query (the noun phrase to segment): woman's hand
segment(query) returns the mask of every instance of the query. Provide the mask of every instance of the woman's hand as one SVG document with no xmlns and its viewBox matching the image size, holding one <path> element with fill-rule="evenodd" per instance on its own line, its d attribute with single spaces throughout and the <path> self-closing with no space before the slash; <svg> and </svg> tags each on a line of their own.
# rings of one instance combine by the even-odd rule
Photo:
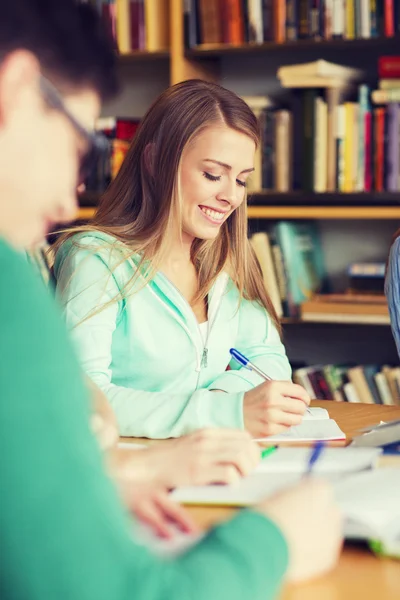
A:
<svg viewBox="0 0 400 600">
<path fill-rule="evenodd" d="M 310 398 L 304 388 L 296 384 L 285 381 L 268 381 L 245 393 L 243 406 L 245 427 L 251 434 L 255 438 L 261 438 L 282 433 L 291 426 L 300 424 L 304 414 L 310 403 Z"/>
<path fill-rule="evenodd" d="M 336 504 L 331 486 L 322 481 L 314 480 L 305 480 L 298 485 L 279 493 L 260 504 L 256 510 L 269 518 L 277 524 L 287 541 L 289 552 L 289 562 L 288 579 L 293 582 L 298 582 L 322 575 L 333 568 L 337 563 L 340 553 L 343 539 L 342 530 L 342 517 Z"/>
<path fill-rule="evenodd" d="M 168 440 L 159 444 L 154 444 L 143 450 L 116 449 L 108 453 L 107 461 L 112 477 L 118 481 L 131 482 L 151 482 L 170 488 L 183 485 L 203 485 L 211 483 L 232 483 L 253 470 L 260 460 L 260 449 L 252 440 L 248 432 L 236 430 L 207 429 L 198 431 L 178 439 Z"/>
</svg>

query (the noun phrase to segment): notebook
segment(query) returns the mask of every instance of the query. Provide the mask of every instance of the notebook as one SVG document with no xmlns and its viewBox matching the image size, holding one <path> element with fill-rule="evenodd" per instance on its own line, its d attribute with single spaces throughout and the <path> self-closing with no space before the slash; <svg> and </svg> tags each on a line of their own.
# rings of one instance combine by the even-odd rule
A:
<svg viewBox="0 0 400 600">
<path fill-rule="evenodd" d="M 257 503 L 273 493 L 299 481 L 304 474 L 310 450 L 306 448 L 278 448 L 275 452 L 264 459 L 252 474 L 231 485 L 188 486 L 177 488 L 171 493 L 173 499 L 184 504 L 240 506 L 249 506 Z M 375 448 L 346 448 L 326 448 L 315 466 L 315 473 L 334 479 L 345 475 L 374 467 L 382 450 Z"/>
<path fill-rule="evenodd" d="M 359 539 L 371 541 L 372 548 L 395 558 L 400 558 L 400 468 L 384 468 L 368 470 L 358 473 L 339 476 L 332 482 L 336 499 L 344 517 L 344 536 L 348 539 Z M 175 556 L 185 551 L 202 539 L 202 535 L 185 535 L 180 532 L 171 540 L 160 540 L 146 527 L 141 527 L 138 541 L 159 555 L 165 557 Z M 267 477 L 259 473 L 253 475 L 242 489 L 243 499 L 245 494 L 244 489 L 249 494 L 253 491 L 253 499 L 261 500 L 259 490 L 263 488 L 263 498 L 270 494 L 295 482 L 300 478 L 301 474 L 273 474 Z M 220 486 L 220 488 L 234 488 L 239 486 Z M 332 461 L 329 457 L 327 464 Z M 236 498 L 241 494 L 237 493 Z"/>
<path fill-rule="evenodd" d="M 281 442 L 297 442 L 322 440 L 327 441 L 346 440 L 346 434 L 340 429 L 335 420 L 326 417 L 318 418 L 314 416 L 306 415 L 300 425 L 292 426 L 284 432 L 280 434 L 257 439 L 256 441 Z"/>
</svg>

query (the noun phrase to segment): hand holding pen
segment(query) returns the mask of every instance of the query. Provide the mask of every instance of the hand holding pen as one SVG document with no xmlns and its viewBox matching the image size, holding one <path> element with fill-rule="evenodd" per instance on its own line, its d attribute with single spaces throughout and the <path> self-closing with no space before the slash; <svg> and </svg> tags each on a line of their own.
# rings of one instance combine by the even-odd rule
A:
<svg viewBox="0 0 400 600">
<path fill-rule="evenodd" d="M 244 394 L 244 426 L 256 438 L 261 438 L 282 433 L 290 427 L 301 423 L 304 414 L 308 409 L 310 398 L 302 386 L 286 381 L 274 381 L 265 373 L 235 349 L 231 349 L 230 352 L 233 358 L 242 366 L 256 373 L 266 381 Z"/>
</svg>

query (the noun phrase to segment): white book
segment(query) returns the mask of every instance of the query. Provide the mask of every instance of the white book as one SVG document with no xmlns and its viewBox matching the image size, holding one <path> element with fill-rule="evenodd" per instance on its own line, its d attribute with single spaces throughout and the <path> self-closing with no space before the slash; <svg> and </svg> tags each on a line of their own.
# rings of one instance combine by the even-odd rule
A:
<svg viewBox="0 0 400 600">
<path fill-rule="evenodd" d="M 330 77 L 344 79 L 355 79 L 362 76 L 362 71 L 320 59 L 319 60 L 311 62 L 280 67 L 277 72 L 278 79 L 283 79 L 293 77 Z"/>
<path fill-rule="evenodd" d="M 348 382 L 343 385 L 344 392 L 348 402 L 355 403 L 357 403 L 362 402 L 361 401 L 357 393 L 355 386 L 350 382 Z"/>
<path fill-rule="evenodd" d="M 360 17 L 361 25 L 361 38 L 368 39 L 371 37 L 371 19 L 370 0 L 360 0 L 360 4 L 361 12 Z"/>
<path fill-rule="evenodd" d="M 388 382 L 385 375 L 381 372 L 375 374 L 374 378 L 378 389 L 379 394 L 383 404 L 388 405 L 394 405 L 394 400 L 389 387 Z"/>
<path fill-rule="evenodd" d="M 247 5 L 248 11 L 249 33 L 250 42 L 263 43 L 264 39 L 263 30 L 263 13 L 262 0 L 248 0 Z"/>
</svg>

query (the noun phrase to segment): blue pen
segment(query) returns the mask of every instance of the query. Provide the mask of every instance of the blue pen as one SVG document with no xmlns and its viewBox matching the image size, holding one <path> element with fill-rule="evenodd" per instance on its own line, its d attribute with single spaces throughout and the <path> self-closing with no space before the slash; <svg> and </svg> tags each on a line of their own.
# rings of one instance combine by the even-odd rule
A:
<svg viewBox="0 0 400 600">
<path fill-rule="evenodd" d="M 321 440 L 317 441 L 316 441 L 313 447 L 308 460 L 307 468 L 305 474 L 305 475 L 309 476 L 312 472 L 314 466 L 321 455 L 322 452 L 325 447 L 325 442 Z"/>
<path fill-rule="evenodd" d="M 230 353 L 234 360 L 247 369 L 255 372 L 267 381 L 272 381 L 272 378 L 260 369 L 245 357 L 242 353 L 235 349 L 231 347 Z M 309 408 L 307 408 L 307 412 L 311 412 Z"/>
</svg>

